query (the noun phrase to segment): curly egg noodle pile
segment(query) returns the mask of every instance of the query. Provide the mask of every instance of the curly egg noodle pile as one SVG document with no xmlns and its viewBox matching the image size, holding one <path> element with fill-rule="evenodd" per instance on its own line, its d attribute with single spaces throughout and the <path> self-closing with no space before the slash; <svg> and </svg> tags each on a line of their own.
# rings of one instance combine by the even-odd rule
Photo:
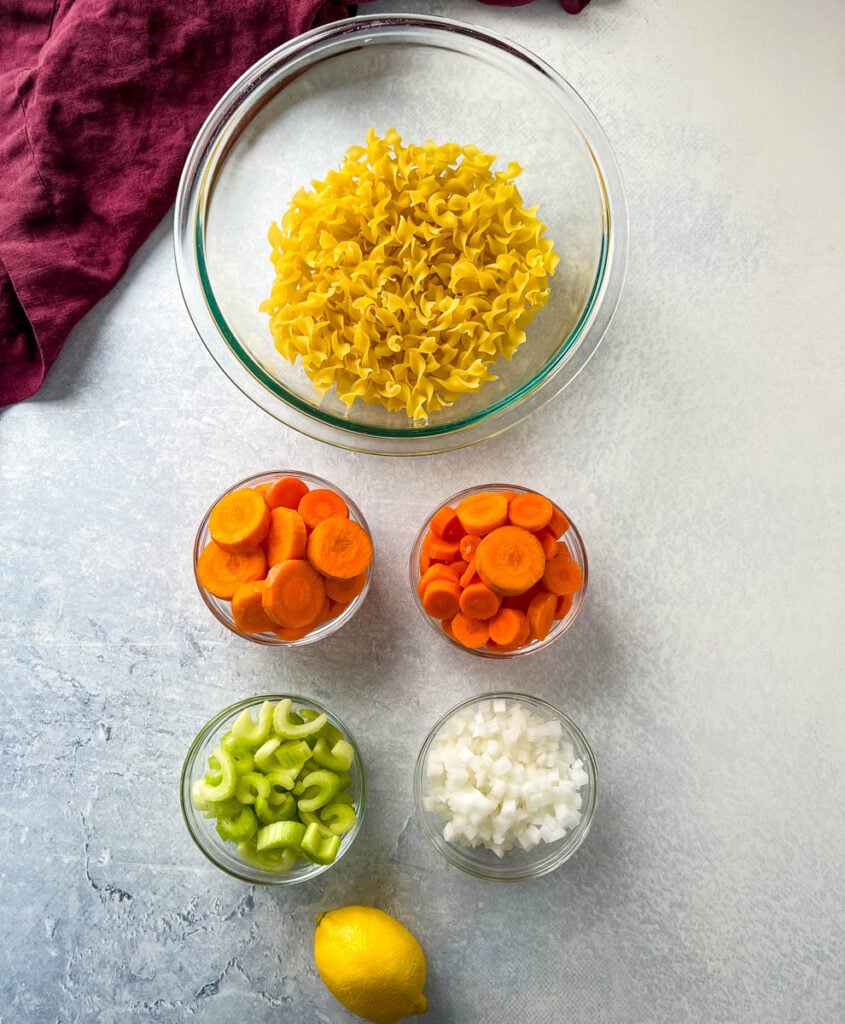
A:
<svg viewBox="0 0 845 1024">
<path fill-rule="evenodd" d="M 270 315 L 270 327 L 276 349 L 293 364 L 298 358 L 321 397 L 333 387 L 347 407 L 359 398 L 420 421 L 495 378 L 489 368 L 501 357 L 509 360 L 525 339 L 524 328 L 549 297 L 549 280 L 559 260 L 534 209 L 525 209 L 514 180 L 522 171 L 514 162 L 504 171 L 491 171 L 495 158 L 470 145 L 424 143 L 405 146 L 394 128 L 381 139 L 371 127 L 365 145 L 349 147 L 340 168 L 297 192 L 281 221 L 268 230 L 276 276 L 270 297 L 260 307 Z"/>
</svg>

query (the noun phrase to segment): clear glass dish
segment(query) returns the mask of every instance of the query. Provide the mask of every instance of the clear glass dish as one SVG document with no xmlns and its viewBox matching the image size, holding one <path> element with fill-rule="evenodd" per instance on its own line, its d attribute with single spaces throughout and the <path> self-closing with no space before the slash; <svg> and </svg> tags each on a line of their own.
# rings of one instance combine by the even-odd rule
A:
<svg viewBox="0 0 845 1024">
<path fill-rule="evenodd" d="M 269 646 L 288 647 L 303 647 L 330 636 L 347 623 L 357 612 L 366 598 L 372 577 L 374 560 L 367 569 L 367 580 L 364 588 L 339 615 L 326 621 L 299 640 L 285 640 L 273 633 L 247 633 L 237 627 L 232 614 L 230 601 L 215 596 L 202 586 L 197 575 L 197 562 L 202 551 L 211 539 L 209 528 L 209 520 L 212 509 L 226 494 L 244 487 L 253 487 L 272 482 L 281 477 L 296 477 L 308 485 L 310 489 L 324 488 L 335 492 L 344 500 L 349 510 L 349 516 L 369 533 L 369 528 L 363 514 L 351 498 L 339 488 L 322 478 L 299 470 L 282 469 L 253 475 L 238 482 L 216 497 L 204 516 L 197 531 L 193 552 L 194 577 L 201 596 L 207 607 L 218 621 L 236 635 L 252 642 Z"/>
<path fill-rule="evenodd" d="M 575 854 L 589 833 L 596 811 L 598 792 L 598 774 L 594 754 L 587 740 L 576 724 L 561 711 L 543 700 L 524 694 L 509 692 L 495 692 L 480 695 L 461 702 L 441 717 L 428 734 L 417 757 L 414 774 L 414 794 L 416 811 L 424 832 L 435 847 L 449 863 L 476 877 L 493 881 L 522 881 L 539 877 L 556 869 Z M 545 721 L 559 721 L 563 740 L 573 746 L 573 759 L 581 760 L 589 780 L 579 791 L 581 797 L 580 822 L 556 842 L 541 842 L 527 850 L 518 847 L 504 853 L 501 859 L 493 852 L 482 846 L 467 846 L 447 841 L 443 836 L 444 820 L 437 812 L 426 808 L 426 798 L 432 789 L 427 769 L 429 754 L 434 742 L 455 715 L 467 709 L 475 709 L 496 699 L 519 705 Z"/>
<path fill-rule="evenodd" d="M 183 765 L 180 788 L 181 809 L 189 834 L 203 854 L 217 867 L 236 878 L 252 883 L 271 885 L 290 885 L 310 880 L 336 866 L 351 846 L 359 832 L 365 808 L 365 772 L 357 744 L 347 727 L 326 707 L 316 700 L 293 694 L 271 694 L 247 698 L 221 711 L 205 725 L 191 744 Z M 224 734 L 230 729 L 244 709 L 249 709 L 255 714 L 265 700 L 275 703 L 289 696 L 295 711 L 307 707 L 325 713 L 330 723 L 341 731 L 354 750 L 354 760 L 349 770 L 356 820 L 352 829 L 342 837 L 340 848 L 332 864 L 324 865 L 301 861 L 286 873 L 270 872 L 251 865 L 240 858 L 235 843 L 224 841 L 216 831 L 214 820 L 206 817 L 194 807 L 191 798 L 191 787 L 196 780 L 203 778 L 208 768 L 208 759 Z"/>
<path fill-rule="evenodd" d="M 314 29 L 276 49 L 248 70 L 227 92 L 210 115 L 194 143 L 182 174 L 175 209 L 175 255 L 182 294 L 201 339 L 224 373 L 253 401 L 284 424 L 325 442 L 363 452 L 392 455 L 426 454 L 457 448 L 494 435 L 519 422 L 563 389 L 585 365 L 607 329 L 622 289 L 627 247 L 627 219 L 621 182 L 611 148 L 598 122 L 579 95 L 558 73 L 523 47 L 468 24 L 430 16 L 361 16 Z M 267 232 L 297 190 L 337 167 L 349 145 L 362 144 L 371 125 L 381 134 L 394 126 L 406 142 L 460 142 L 497 155 L 496 169 L 516 160 L 524 170 L 517 182 L 526 205 L 536 206 L 561 259 L 547 304 L 528 326 L 528 338 L 510 362 L 499 360 L 494 369 L 499 377 L 421 423 L 358 400 L 349 410 L 331 391 L 321 400 L 299 364 L 291 365 L 276 352 L 261 303 L 270 293 L 273 276 Z"/>
<path fill-rule="evenodd" d="M 410 555 L 409 571 L 411 587 L 417 609 L 428 624 L 441 637 L 459 650 L 484 658 L 501 659 L 516 658 L 544 649 L 564 634 L 573 624 L 583 605 L 588 585 L 588 561 L 583 539 L 568 515 L 569 527 L 560 539 L 566 545 L 571 557 L 580 567 L 583 574 L 583 585 L 572 597 L 572 604 L 564 617 L 555 621 L 546 637 L 512 651 L 494 651 L 485 647 L 467 648 L 445 632 L 439 620 L 432 618 L 424 609 L 418 587 L 421 578 L 420 557 L 424 540 L 433 515 L 445 505 L 454 507 L 464 498 L 477 493 L 510 491 L 516 493 L 535 493 L 532 489 L 513 484 L 491 483 L 467 488 L 441 501 L 426 518 L 418 533 Z M 565 516 L 565 510 L 556 505 Z"/>
</svg>

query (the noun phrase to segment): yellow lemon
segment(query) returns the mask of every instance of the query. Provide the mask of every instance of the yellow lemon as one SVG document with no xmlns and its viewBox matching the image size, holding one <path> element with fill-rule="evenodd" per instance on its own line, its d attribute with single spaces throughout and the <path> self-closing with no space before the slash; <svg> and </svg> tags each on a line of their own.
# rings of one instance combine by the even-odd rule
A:
<svg viewBox="0 0 845 1024">
<path fill-rule="evenodd" d="M 372 1024 L 393 1024 L 407 1017 L 427 1012 L 427 1000 L 423 993 L 427 967 L 424 952 L 415 937 L 391 915 L 371 906 L 353 905 L 328 911 L 318 917 L 314 940 L 314 953 L 317 969 L 330 992 L 350 1011 Z"/>
</svg>

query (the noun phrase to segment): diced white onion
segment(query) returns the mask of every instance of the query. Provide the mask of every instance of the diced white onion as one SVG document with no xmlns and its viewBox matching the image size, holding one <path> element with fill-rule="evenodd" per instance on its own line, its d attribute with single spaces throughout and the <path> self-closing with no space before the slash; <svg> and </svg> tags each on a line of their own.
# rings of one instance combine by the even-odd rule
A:
<svg viewBox="0 0 845 1024">
<path fill-rule="evenodd" d="M 563 739 L 560 721 L 542 719 L 519 704 L 498 698 L 452 716 L 433 742 L 425 769 L 431 785 L 423 805 L 444 818 L 443 837 L 447 842 L 487 848 L 499 857 L 516 846 L 528 850 L 540 843 L 556 843 L 580 822 L 582 797 L 578 791 L 590 781 L 582 761 L 576 760 L 572 743 Z"/>
</svg>

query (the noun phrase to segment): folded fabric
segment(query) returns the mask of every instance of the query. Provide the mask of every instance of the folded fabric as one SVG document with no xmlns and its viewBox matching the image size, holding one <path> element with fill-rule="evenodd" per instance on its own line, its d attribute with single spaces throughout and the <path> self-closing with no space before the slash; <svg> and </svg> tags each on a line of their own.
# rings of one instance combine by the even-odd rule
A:
<svg viewBox="0 0 845 1024">
<path fill-rule="evenodd" d="M 332 0 L 96 0 L 19 0 L 0 9 L 0 162 L 6 187 L 0 193 L 0 407 L 25 399 L 37 391 L 73 326 L 106 294 L 124 272 L 131 257 L 171 206 L 188 150 L 205 117 L 228 86 L 260 56 L 310 27 L 352 14 L 354 6 Z M 577 14 L 589 0 L 558 0 L 565 10 Z M 519 6 L 531 0 L 481 0 L 494 6 Z"/>
</svg>

